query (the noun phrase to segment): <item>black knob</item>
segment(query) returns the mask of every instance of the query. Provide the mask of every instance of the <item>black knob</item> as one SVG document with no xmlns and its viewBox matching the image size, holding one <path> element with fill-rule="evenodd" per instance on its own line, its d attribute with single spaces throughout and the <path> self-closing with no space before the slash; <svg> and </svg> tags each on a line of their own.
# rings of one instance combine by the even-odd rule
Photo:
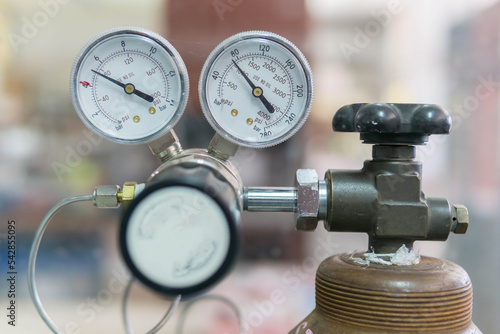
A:
<svg viewBox="0 0 500 334">
<path fill-rule="evenodd" d="M 404 104 L 382 103 L 358 103 L 344 106 L 338 110 L 333 119 L 333 127 L 334 131 L 345 132 L 359 132 L 361 140 L 365 143 L 376 144 L 407 144 L 414 145 L 423 144 L 428 141 L 429 134 L 448 134 L 451 127 L 451 118 L 447 111 L 436 105 L 428 104 Z"/>
</svg>

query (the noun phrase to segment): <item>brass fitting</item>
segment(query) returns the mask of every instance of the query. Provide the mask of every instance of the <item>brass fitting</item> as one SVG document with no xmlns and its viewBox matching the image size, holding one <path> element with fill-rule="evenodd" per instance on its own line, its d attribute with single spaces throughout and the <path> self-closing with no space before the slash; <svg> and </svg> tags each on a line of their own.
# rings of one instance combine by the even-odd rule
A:
<svg viewBox="0 0 500 334">
<path fill-rule="evenodd" d="M 130 204 L 134 198 L 137 185 L 137 183 L 135 182 L 125 182 L 123 186 L 123 190 L 118 194 L 119 203 L 120 201 L 122 204 L 124 209 L 126 209 Z"/>
</svg>

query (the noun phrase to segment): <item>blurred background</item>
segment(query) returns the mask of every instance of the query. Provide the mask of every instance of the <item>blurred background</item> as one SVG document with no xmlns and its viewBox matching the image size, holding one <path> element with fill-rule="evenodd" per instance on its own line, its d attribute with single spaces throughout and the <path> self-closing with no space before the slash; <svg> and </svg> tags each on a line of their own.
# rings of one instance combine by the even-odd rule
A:
<svg viewBox="0 0 500 334">
<path fill-rule="evenodd" d="M 296 168 L 315 168 L 321 176 L 328 168 L 360 168 L 371 152 L 369 145 L 361 145 L 357 134 L 333 134 L 330 121 L 338 107 L 355 102 L 410 102 L 439 104 L 451 113 L 454 123 L 451 136 L 436 136 L 417 153 L 424 164 L 424 190 L 427 196 L 446 197 L 451 203 L 463 203 L 470 209 L 470 227 L 466 235 L 451 235 L 447 242 L 416 242 L 416 248 L 421 254 L 449 259 L 466 268 L 474 285 L 474 322 L 486 334 L 500 329 L 500 248 L 499 244 L 500 188 L 500 3 L 492 0 L 444 1 L 240 0 L 33 0 L 25 1 L 3 0 L 0 5 L 0 302 L 2 311 L 0 333 L 49 333 L 29 299 L 25 272 L 33 234 L 46 212 L 63 197 L 90 193 L 97 184 L 122 184 L 126 181 L 143 182 L 159 164 L 146 145 L 130 146 L 107 142 L 89 134 L 72 107 L 69 91 L 69 75 L 75 56 L 86 42 L 101 31 L 118 26 L 140 26 L 160 33 L 178 49 L 189 70 L 191 89 L 187 110 L 175 129 L 184 148 L 206 147 L 214 133 L 203 117 L 198 100 L 197 83 L 204 60 L 218 43 L 235 33 L 247 30 L 269 30 L 284 36 L 301 48 L 311 64 L 315 81 L 315 101 L 308 122 L 292 140 L 272 148 L 260 150 L 241 149 L 234 160 L 247 186 L 267 185 L 292 186 Z M 314 309 L 314 276 L 317 265 L 330 254 L 367 249 L 366 235 L 327 233 L 321 226 L 313 233 L 295 232 L 293 214 L 244 214 L 242 224 L 242 253 L 236 269 L 213 291 L 235 301 L 254 333 L 286 333 Z M 63 209 L 50 224 L 41 245 L 37 266 L 38 288 L 49 315 L 67 333 L 122 333 L 120 302 L 128 275 L 118 251 L 117 236 L 120 210 L 100 210 L 85 202 Z M 190 313 L 185 333 L 237 333 L 237 325 L 230 308 L 215 302 L 199 302 Z M 133 286 L 130 318 L 137 332 L 146 332 L 159 320 L 169 303 L 140 286 Z M 7 220 L 17 221 L 17 327 L 7 326 L 6 241 Z M 161 332 L 172 333 L 178 320 L 175 316 Z M 280 303 L 270 303 L 279 294 Z"/>
</svg>

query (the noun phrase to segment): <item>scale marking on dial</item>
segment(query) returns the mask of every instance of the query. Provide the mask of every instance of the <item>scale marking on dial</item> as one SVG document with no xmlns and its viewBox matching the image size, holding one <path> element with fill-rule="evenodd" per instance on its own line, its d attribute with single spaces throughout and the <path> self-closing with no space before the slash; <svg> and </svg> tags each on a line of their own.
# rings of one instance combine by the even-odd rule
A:
<svg viewBox="0 0 500 334">
<path fill-rule="evenodd" d="M 208 121 L 217 132 L 228 140 L 240 145 L 250 147 L 267 147 L 283 142 L 298 131 L 305 121 L 311 109 L 313 96 L 313 84 L 311 70 L 304 56 L 291 42 L 276 34 L 260 31 L 249 31 L 232 36 L 224 41 L 212 51 L 203 68 L 199 84 L 199 92 L 202 109 Z"/>
<path fill-rule="evenodd" d="M 70 84 L 72 99 L 77 113 L 87 127 L 110 140 L 125 143 L 141 143 L 153 140 L 169 131 L 179 119 L 185 108 L 188 96 L 188 78 L 185 66 L 180 56 L 173 46 L 158 34 L 141 28 L 122 27 L 109 30 L 91 39 L 76 58 L 72 70 Z"/>
</svg>

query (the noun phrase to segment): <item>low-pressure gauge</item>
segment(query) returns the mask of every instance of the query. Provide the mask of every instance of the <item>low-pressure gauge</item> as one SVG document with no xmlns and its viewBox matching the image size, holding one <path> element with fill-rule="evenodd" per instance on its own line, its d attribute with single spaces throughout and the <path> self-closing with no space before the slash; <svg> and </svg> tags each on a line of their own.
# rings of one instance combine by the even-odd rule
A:
<svg viewBox="0 0 500 334">
<path fill-rule="evenodd" d="M 75 109 L 85 125 L 93 131 L 113 141 L 125 143 L 136 143 L 147 142 L 157 138 L 171 129 L 181 116 L 187 103 L 189 82 L 186 68 L 179 54 L 169 42 L 156 33 L 140 28 L 123 27 L 110 30 L 96 36 L 81 50 L 74 63 L 70 78 L 71 95 Z"/>
<path fill-rule="evenodd" d="M 202 109 L 208 121 L 221 136 L 239 145 L 250 147 L 268 147 L 285 141 L 298 131 L 305 121 L 311 109 L 313 98 L 313 80 L 310 66 L 300 50 L 288 40 L 274 33 L 259 31 L 250 31 L 237 34 L 225 40 L 213 50 L 204 64 L 199 83 L 199 92 Z"/>
<path fill-rule="evenodd" d="M 174 177 L 147 186 L 131 204 L 123 217 L 120 234 L 120 242 L 123 258 L 135 277 L 155 291 L 171 296 L 182 295 L 185 299 L 198 294 L 208 289 L 221 280 L 231 269 L 237 257 L 239 211 L 230 208 L 237 204 L 235 194 L 231 187 L 217 179 L 204 167 L 184 169 Z M 210 188 L 213 182 L 214 188 Z"/>
</svg>

